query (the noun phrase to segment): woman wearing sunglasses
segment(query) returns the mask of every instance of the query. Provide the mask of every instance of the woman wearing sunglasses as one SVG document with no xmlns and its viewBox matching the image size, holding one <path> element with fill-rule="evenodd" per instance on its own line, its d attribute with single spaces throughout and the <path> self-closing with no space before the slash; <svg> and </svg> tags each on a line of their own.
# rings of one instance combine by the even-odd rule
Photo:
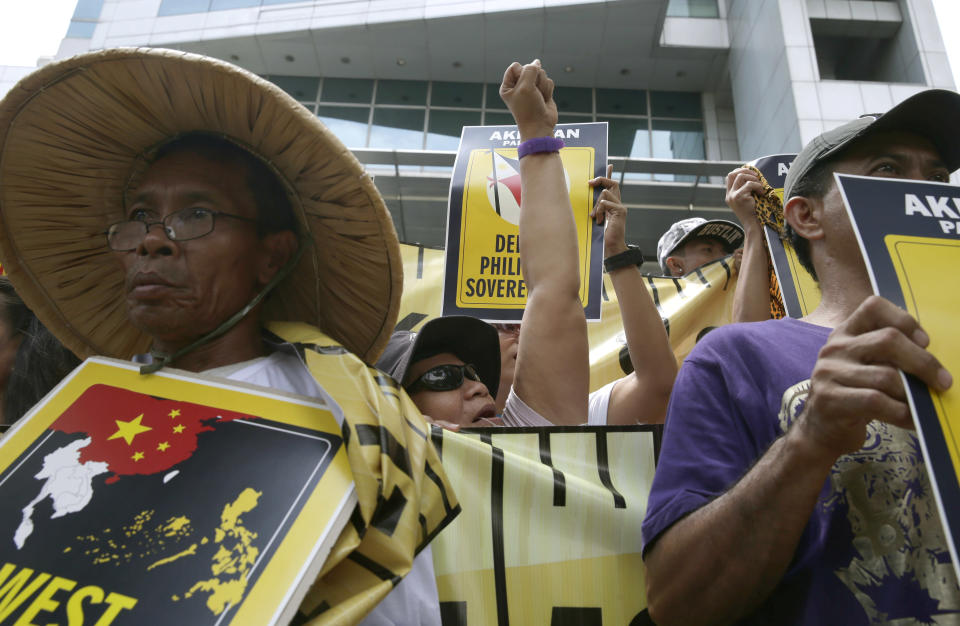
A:
<svg viewBox="0 0 960 626">
<path fill-rule="evenodd" d="M 497 333 L 492 326 L 475 318 L 460 316 L 451 316 L 428 321 L 418 333 L 396 331 L 376 366 L 401 383 L 421 412 L 429 420 L 451 429 L 462 427 L 500 425 L 502 420 L 497 417 L 494 400 L 500 380 L 500 357 Z"/>
</svg>

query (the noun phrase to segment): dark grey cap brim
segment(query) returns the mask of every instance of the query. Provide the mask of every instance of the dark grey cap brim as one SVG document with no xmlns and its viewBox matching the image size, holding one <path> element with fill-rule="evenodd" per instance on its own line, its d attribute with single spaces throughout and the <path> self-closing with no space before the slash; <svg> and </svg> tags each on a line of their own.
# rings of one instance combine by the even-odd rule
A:
<svg viewBox="0 0 960 626">
<path fill-rule="evenodd" d="M 791 165 L 784 184 L 784 200 L 791 198 L 796 184 L 818 163 L 836 156 L 862 138 L 878 132 L 909 132 L 926 138 L 934 144 L 951 173 L 960 167 L 960 94 L 948 90 L 934 89 L 921 92 L 905 100 L 878 118 L 867 117 L 854 120 L 822 134 L 806 145 Z"/>
<path fill-rule="evenodd" d="M 426 323 L 418 333 L 399 331 L 394 333 L 376 366 L 402 384 L 410 364 L 437 354 L 448 353 L 454 354 L 463 361 L 474 365 L 478 374 L 492 396 L 496 397 L 500 380 L 500 360 L 499 337 L 494 327 L 476 318 L 465 316 L 449 316 L 434 319 Z"/>
</svg>

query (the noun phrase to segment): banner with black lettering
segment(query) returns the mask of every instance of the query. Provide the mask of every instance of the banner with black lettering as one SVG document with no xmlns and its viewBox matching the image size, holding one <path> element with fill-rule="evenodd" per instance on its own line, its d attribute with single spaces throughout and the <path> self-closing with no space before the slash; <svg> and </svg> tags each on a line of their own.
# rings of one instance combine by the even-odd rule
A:
<svg viewBox="0 0 960 626">
<path fill-rule="evenodd" d="M 93 357 L 80 366 L 0 440 L 0 624 L 57 624 L 108 626 L 112 624 L 287 625 L 353 510 L 357 497 L 339 426 L 343 414 L 333 405 L 166 370 L 142 377 L 136 364 Z"/>
<path fill-rule="evenodd" d="M 647 276 L 644 280 L 664 324 L 678 362 L 683 360 L 700 338 L 712 329 L 731 322 L 736 278 L 730 258 L 726 257 L 706 265 L 682 278 Z M 440 250 L 402 244 L 401 251 L 404 267 L 404 291 L 396 329 L 417 331 L 428 320 L 441 315 L 441 284 L 444 268 L 444 252 Z M 590 391 L 594 390 L 632 371 L 616 295 L 608 276 L 603 273 L 600 293 L 602 321 L 587 325 L 590 353 Z"/>
<path fill-rule="evenodd" d="M 867 265 L 875 293 L 904 308 L 916 318 L 930 338 L 928 349 L 956 379 L 960 376 L 960 335 L 956 328 L 956 313 L 960 306 L 960 291 L 944 282 L 944 275 L 954 275 L 960 264 L 960 187 L 946 184 L 842 175 L 835 175 Z M 955 383 L 946 393 L 931 389 L 912 376 L 902 375 L 909 390 L 908 397 L 930 477 L 934 486 L 954 565 L 960 575 L 957 547 L 960 542 L 960 385 Z"/>
<path fill-rule="evenodd" d="M 659 426 L 626 427 L 564 427 L 517 429 L 492 428 L 456 433 L 432 427 L 432 436 L 464 511 L 431 545 L 444 626 L 531 624 L 562 626 L 588 624 L 650 624 L 646 611 L 645 583 L 640 531 L 659 447 Z"/>
<path fill-rule="evenodd" d="M 520 140 L 516 126 L 467 126 L 463 128 L 450 186 L 446 240 L 446 265 L 442 304 L 443 315 L 462 314 L 493 321 L 520 321 L 527 295 L 520 267 L 519 220 L 521 197 L 520 171 L 517 150 Z M 597 176 L 605 175 L 607 158 L 607 122 L 574 124 L 557 124 L 554 135 L 566 143 L 560 152 L 574 216 L 580 256 L 581 291 L 580 296 L 588 320 L 600 320 L 600 286 L 602 267 L 602 226 L 595 224 L 589 215 L 601 190 L 590 187 L 587 182 Z"/>
</svg>

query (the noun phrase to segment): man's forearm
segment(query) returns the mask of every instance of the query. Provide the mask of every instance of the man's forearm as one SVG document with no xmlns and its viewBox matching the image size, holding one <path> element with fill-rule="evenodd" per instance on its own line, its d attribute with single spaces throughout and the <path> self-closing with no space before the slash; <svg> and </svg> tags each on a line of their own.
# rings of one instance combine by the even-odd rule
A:
<svg viewBox="0 0 960 626">
<path fill-rule="evenodd" d="M 770 318 L 769 274 L 763 228 L 758 222 L 745 225 L 745 237 L 743 255 L 733 305 L 733 322 L 763 321 Z"/>
<path fill-rule="evenodd" d="M 725 494 L 677 522 L 663 533 L 646 555 L 648 601 L 652 618 L 659 624 L 727 623 L 746 615 L 760 605 L 779 582 L 788 566 L 835 458 L 813 445 L 798 422 L 787 434 L 776 441 L 746 475 Z"/>
</svg>

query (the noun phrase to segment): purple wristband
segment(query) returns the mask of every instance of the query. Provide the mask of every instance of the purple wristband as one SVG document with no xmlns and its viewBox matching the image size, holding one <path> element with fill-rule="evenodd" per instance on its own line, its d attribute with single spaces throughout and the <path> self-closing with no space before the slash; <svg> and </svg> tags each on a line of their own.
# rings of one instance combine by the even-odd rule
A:
<svg viewBox="0 0 960 626">
<path fill-rule="evenodd" d="M 532 138 L 522 142 L 518 148 L 518 158 L 522 158 L 530 154 L 557 152 L 564 147 L 564 143 L 562 139 L 546 136 Z"/>
</svg>

